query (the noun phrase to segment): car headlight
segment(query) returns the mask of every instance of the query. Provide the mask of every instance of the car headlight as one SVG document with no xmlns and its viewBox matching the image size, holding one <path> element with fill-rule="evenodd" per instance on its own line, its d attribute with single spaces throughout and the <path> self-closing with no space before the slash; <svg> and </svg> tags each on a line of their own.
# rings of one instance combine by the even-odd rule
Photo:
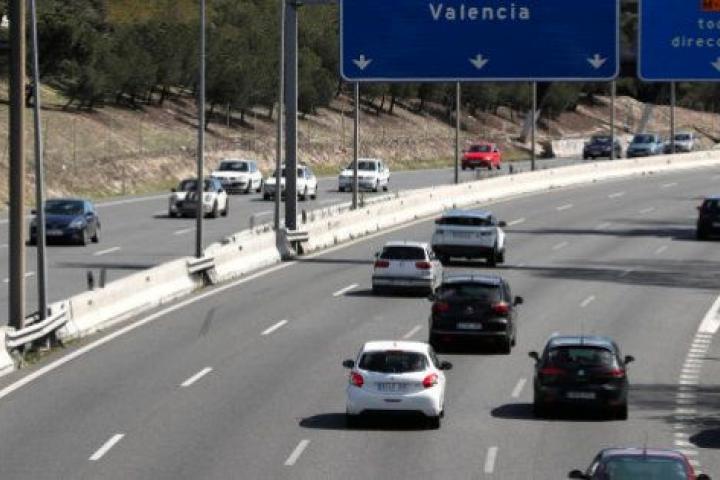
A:
<svg viewBox="0 0 720 480">
<path fill-rule="evenodd" d="M 76 229 L 81 228 L 85 226 L 85 222 L 83 219 L 79 218 L 74 220 L 69 224 L 69 228 Z"/>
</svg>

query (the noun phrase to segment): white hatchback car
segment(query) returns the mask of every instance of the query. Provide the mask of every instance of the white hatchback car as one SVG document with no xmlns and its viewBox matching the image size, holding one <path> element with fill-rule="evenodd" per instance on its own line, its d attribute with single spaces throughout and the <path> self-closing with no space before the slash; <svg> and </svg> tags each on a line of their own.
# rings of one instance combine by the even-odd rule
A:
<svg viewBox="0 0 720 480">
<path fill-rule="evenodd" d="M 362 158 L 358 160 L 358 186 L 359 190 L 378 192 L 381 187 L 386 192 L 388 190 L 390 175 L 390 170 L 382 160 Z M 338 189 L 340 192 L 347 191 L 352 191 L 354 172 L 352 162 L 340 173 L 338 180 Z"/>
<path fill-rule="evenodd" d="M 251 160 L 229 159 L 225 159 L 220 162 L 218 169 L 212 172 L 211 176 L 218 179 L 221 183 L 224 189 L 229 193 L 249 193 L 254 190 L 259 193 L 261 191 L 263 179 L 262 174 L 258 168 L 256 162 Z"/>
<path fill-rule="evenodd" d="M 373 341 L 365 344 L 355 360 L 344 360 L 343 366 L 351 370 L 347 390 L 346 415 L 348 426 L 356 426 L 361 414 L 389 412 L 419 413 L 424 415 L 432 428 L 439 428 L 444 413 L 446 381 L 443 371 L 451 369 L 453 364 L 439 361 L 432 348 L 427 343 L 406 341 Z"/>
<path fill-rule="evenodd" d="M 372 276 L 372 289 L 374 293 L 380 293 L 387 289 L 419 289 L 432 294 L 442 281 L 442 264 L 438 261 L 427 243 L 408 241 L 393 241 L 385 244 L 380 252 L 376 252 Z"/>
<path fill-rule="evenodd" d="M 443 264 L 449 263 L 451 257 L 472 258 L 486 258 L 488 266 L 493 267 L 505 261 L 505 234 L 502 229 L 506 224 L 502 221 L 498 221 L 491 212 L 482 210 L 450 210 L 436 220 L 436 228 L 432 238 L 432 249 Z"/>
<path fill-rule="evenodd" d="M 305 165 L 297 165 L 297 181 L 296 185 L 298 198 L 303 201 L 309 198 L 315 200 L 318 194 L 318 180 L 311 168 Z M 265 179 L 263 187 L 263 199 L 268 200 L 274 197 L 277 189 L 276 184 L 275 171 L 273 174 Z M 285 197 L 286 175 L 286 169 L 284 164 L 281 171 L 281 183 L 280 188 L 281 192 L 281 196 Z"/>
</svg>

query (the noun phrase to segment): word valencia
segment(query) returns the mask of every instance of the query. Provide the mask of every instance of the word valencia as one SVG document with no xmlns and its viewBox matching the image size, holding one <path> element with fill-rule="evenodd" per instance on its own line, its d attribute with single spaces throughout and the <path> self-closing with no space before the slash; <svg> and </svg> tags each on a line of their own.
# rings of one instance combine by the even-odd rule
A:
<svg viewBox="0 0 720 480">
<path fill-rule="evenodd" d="M 447 6 L 443 3 L 428 3 L 430 14 L 434 21 L 523 21 L 530 20 L 531 14 L 530 8 L 526 6 L 519 6 L 514 3 L 504 6 L 482 7 L 468 6 L 463 3 L 458 6 Z"/>
</svg>

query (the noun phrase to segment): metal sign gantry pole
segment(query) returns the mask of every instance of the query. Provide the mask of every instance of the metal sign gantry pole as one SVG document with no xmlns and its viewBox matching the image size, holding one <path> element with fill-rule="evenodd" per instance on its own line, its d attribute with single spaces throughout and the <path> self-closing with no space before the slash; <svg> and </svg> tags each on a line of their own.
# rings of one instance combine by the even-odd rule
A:
<svg viewBox="0 0 720 480">
<path fill-rule="evenodd" d="M 459 184 L 459 172 L 460 150 L 460 134 L 461 122 L 460 118 L 461 112 L 461 86 L 460 82 L 456 82 L 455 108 L 456 112 L 455 127 L 455 144 L 454 179 L 455 184 Z"/>
<path fill-rule="evenodd" d="M 281 202 L 281 194 L 280 190 L 282 175 L 281 177 L 283 150 L 283 128 L 284 108 L 285 86 L 284 82 L 285 42 L 285 22 L 286 0 L 280 0 L 279 27 L 280 31 L 278 92 L 278 109 L 276 141 L 275 178 L 274 217 L 274 228 L 277 232 L 280 228 Z"/>
<path fill-rule="evenodd" d="M 610 160 L 615 160 L 616 158 L 615 144 L 616 140 L 615 119 L 616 88 L 616 82 L 614 79 L 611 83 L 611 101 L 610 124 L 611 148 Z"/>
<path fill-rule="evenodd" d="M 204 133 L 205 125 L 205 92 L 206 44 L 206 4 L 205 0 L 200 0 L 200 37 L 199 41 L 200 49 L 199 82 L 198 106 L 198 134 L 197 157 L 197 174 L 196 193 L 197 197 L 195 254 L 196 258 L 202 258 L 203 254 L 203 227 L 204 207 L 203 203 L 204 191 L 204 145 L 205 137 Z"/>
<path fill-rule="evenodd" d="M 291 232 L 297 229 L 297 155 L 298 91 L 298 10 L 299 4 L 291 0 L 286 4 L 285 19 L 285 58 L 286 62 L 285 71 L 286 130 L 285 143 L 285 228 Z M 282 195 L 281 185 L 277 183 L 275 195 Z"/>
<path fill-rule="evenodd" d="M 354 90 L 354 101 L 355 105 L 354 116 L 353 147 L 353 172 L 352 203 L 352 209 L 357 209 L 359 203 L 358 198 L 359 192 L 358 167 L 359 145 L 359 120 L 360 106 L 359 83 L 355 82 L 353 86 Z"/>
<path fill-rule="evenodd" d="M 670 82 L 670 139 L 671 153 L 676 153 L 675 131 L 676 123 L 675 119 L 676 99 L 676 82 Z"/>
<path fill-rule="evenodd" d="M 532 102 L 531 111 L 531 170 L 535 172 L 536 164 L 536 153 L 535 149 L 536 141 L 536 134 L 537 112 L 537 82 L 532 82 L 531 87 L 531 104 Z"/>
</svg>

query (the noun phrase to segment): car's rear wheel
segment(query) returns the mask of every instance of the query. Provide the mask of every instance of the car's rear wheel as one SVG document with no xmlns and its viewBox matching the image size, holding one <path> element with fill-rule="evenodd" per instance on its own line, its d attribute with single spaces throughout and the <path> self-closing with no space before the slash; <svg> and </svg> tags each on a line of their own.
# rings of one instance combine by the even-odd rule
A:
<svg viewBox="0 0 720 480">
<path fill-rule="evenodd" d="M 271 195 L 267 193 L 264 193 L 263 196 L 263 200 L 267 201 L 271 199 Z"/>
<path fill-rule="evenodd" d="M 501 339 L 500 344 L 500 352 L 503 354 L 510 354 L 512 349 L 512 340 L 509 334 L 507 337 Z"/>
<path fill-rule="evenodd" d="M 307 186 L 306 186 L 303 191 L 302 195 L 300 196 L 300 200 L 302 201 L 306 201 L 308 197 L 308 190 Z"/>
<path fill-rule="evenodd" d="M 252 180 L 248 180 L 248 184 L 246 189 L 244 193 L 246 194 L 250 194 L 252 190 Z"/>
<path fill-rule="evenodd" d="M 537 418 L 544 418 L 548 416 L 548 406 L 543 403 L 536 398 L 533 403 L 533 415 Z"/>
<path fill-rule="evenodd" d="M 492 169 L 492 163 L 488 163 L 487 166 L 487 168 L 490 172 Z"/>
<path fill-rule="evenodd" d="M 379 180 L 376 180 L 374 185 L 372 189 L 373 192 L 378 192 L 379 188 Z"/>
<path fill-rule="evenodd" d="M 211 217 L 214 218 L 218 218 L 219 216 L 219 207 L 217 201 L 213 204 L 213 208 L 211 213 Z"/>
<path fill-rule="evenodd" d="M 83 246 L 87 245 L 88 243 L 88 239 L 87 228 L 84 228 L 81 232 L 80 236 L 79 241 L 78 243 Z"/>
<path fill-rule="evenodd" d="M 466 165 L 462 165 L 462 167 L 461 167 L 463 171 L 467 169 L 467 166 Z"/>
<path fill-rule="evenodd" d="M 227 217 L 229 212 L 229 197 L 226 201 L 224 211 L 223 209 L 222 215 L 223 217 Z"/>
<path fill-rule="evenodd" d="M 96 227 L 94 232 L 94 236 L 92 238 L 92 242 L 95 243 L 99 243 L 100 235 L 100 227 Z"/>
<path fill-rule="evenodd" d="M 497 263 L 504 263 L 505 261 L 505 251 L 503 250 L 499 250 L 497 256 Z"/>
<path fill-rule="evenodd" d="M 435 430 L 439 429 L 441 426 L 441 416 L 440 415 L 436 416 L 426 417 L 426 423 L 428 427 L 429 428 Z"/>
<path fill-rule="evenodd" d="M 707 235 L 703 230 L 697 229 L 696 234 L 696 238 L 699 240 L 703 240 L 707 239 Z"/>
<path fill-rule="evenodd" d="M 498 258 L 497 249 L 493 248 L 487 260 L 487 263 L 488 267 L 496 267 L 497 265 L 497 256 Z"/>
<path fill-rule="evenodd" d="M 389 180 L 388 182 L 387 180 L 383 186 L 383 191 L 387 192 L 389 189 Z"/>
<path fill-rule="evenodd" d="M 626 402 L 615 409 L 613 413 L 614 413 L 614 417 L 619 420 L 627 420 L 628 418 L 628 406 Z"/>
<path fill-rule="evenodd" d="M 259 183 L 257 190 L 256 188 L 256 193 L 261 193 L 264 185 L 264 181 L 262 179 Z"/>
<path fill-rule="evenodd" d="M 318 195 L 318 187 L 316 186 L 314 191 L 312 195 L 310 196 L 311 200 L 316 200 Z"/>
<path fill-rule="evenodd" d="M 428 342 L 431 347 L 438 353 L 441 349 L 442 345 L 438 336 L 430 333 L 429 337 Z"/>
</svg>

